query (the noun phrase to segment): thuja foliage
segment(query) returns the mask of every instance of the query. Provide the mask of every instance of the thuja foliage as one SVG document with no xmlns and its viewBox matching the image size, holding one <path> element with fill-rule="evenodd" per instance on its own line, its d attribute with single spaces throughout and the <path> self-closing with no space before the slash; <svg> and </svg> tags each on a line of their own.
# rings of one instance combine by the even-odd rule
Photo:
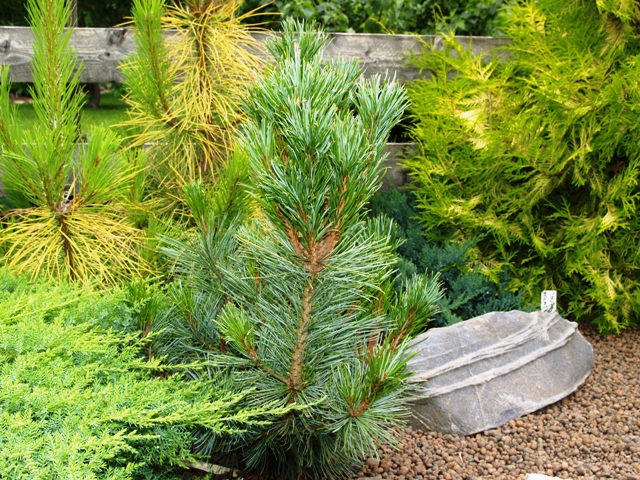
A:
<svg viewBox="0 0 640 480">
<path fill-rule="evenodd" d="M 78 280 L 84 282 L 96 280 L 111 285 L 123 277 L 141 270 L 136 248 L 140 235 L 127 218 L 127 201 L 137 162 L 135 156 L 118 154 L 120 141 L 111 131 L 96 128 L 89 132 L 87 143 L 79 146 L 78 120 L 82 103 L 74 54 L 69 47 L 70 30 L 64 30 L 70 16 L 70 3 L 63 0 L 29 0 L 28 11 L 33 37 L 32 71 L 34 82 L 31 92 L 37 119 L 34 129 L 25 131 L 19 128 L 16 111 L 9 103 L 10 85 L 8 67 L 0 68 L 0 168 L 6 196 L 3 200 L 3 228 L 0 238 L 6 264 L 18 271 L 29 272 L 33 277 L 42 274 L 50 278 Z"/>
<path fill-rule="evenodd" d="M 378 78 L 361 80 L 357 61 L 322 62 L 321 54 L 328 40 L 324 34 L 310 31 L 298 23 L 287 22 L 281 37 L 271 37 L 267 47 L 277 62 L 251 88 L 245 104 L 248 119 L 241 129 L 240 141 L 250 160 L 251 196 L 261 209 L 259 219 L 243 226 L 233 217 L 205 216 L 197 237 L 188 243 L 169 241 L 166 251 L 176 260 L 183 281 L 174 285 L 174 310 L 164 331 L 173 333 L 157 349 L 173 359 L 203 357 L 225 368 L 236 388 L 256 387 L 246 398 L 246 405 L 258 407 L 274 400 L 278 406 L 304 405 L 265 427 L 253 428 L 222 450 L 237 454 L 248 469 L 266 470 L 278 477 L 339 477 L 350 473 L 369 455 L 374 455 L 379 442 L 395 442 L 391 427 L 405 420 L 407 341 L 430 321 L 439 294 L 437 280 L 417 275 L 406 281 L 399 295 L 392 290 L 396 246 L 390 221 L 365 219 L 365 204 L 380 185 L 380 167 L 389 130 L 400 119 L 406 103 L 404 92 L 396 82 L 384 83 Z M 203 436 L 200 443 L 204 451 L 220 452 L 213 439 Z"/>
<path fill-rule="evenodd" d="M 127 334 L 101 327 L 100 323 L 118 323 L 118 317 L 126 313 L 116 296 L 108 295 L 98 299 L 77 288 L 28 282 L 8 275 L 3 270 L 0 274 L 0 439 L 0 477 L 15 479 L 105 478 L 120 479 L 165 478 L 184 478 L 186 463 L 199 459 L 190 450 L 192 429 L 198 428 L 228 435 L 249 424 L 266 422 L 267 415 L 283 413 L 275 409 L 256 407 L 250 411 L 237 406 L 242 396 L 223 390 L 215 380 L 184 381 L 180 370 L 140 356 L 143 345 L 137 334 Z M 195 370 L 204 368 L 193 364 Z"/>
<path fill-rule="evenodd" d="M 183 186 L 195 182 L 206 182 L 214 178 L 230 155 L 237 125 L 241 119 L 240 100 L 246 96 L 247 86 L 260 70 L 261 62 L 256 54 L 261 47 L 241 22 L 251 17 L 236 14 L 242 1 L 192 0 L 165 5 L 164 0 L 134 0 L 132 11 L 136 52 L 122 66 L 127 93 L 124 99 L 129 105 L 130 120 L 126 124 L 133 128 L 132 147 L 141 147 L 147 143 L 150 162 L 148 168 L 152 190 L 164 198 L 163 207 L 175 207 L 175 202 L 180 200 Z"/>
<path fill-rule="evenodd" d="M 435 316 L 431 326 L 445 326 L 475 317 L 493 311 L 523 310 L 522 294 L 511 292 L 508 288 L 510 278 L 506 269 L 491 276 L 484 274 L 481 265 L 477 263 L 475 248 L 479 240 L 470 239 L 460 243 L 445 239 L 446 235 L 441 235 L 442 240 L 428 240 L 425 228 L 418 220 L 419 216 L 415 196 L 411 191 L 403 191 L 393 188 L 386 192 L 378 192 L 372 198 L 370 204 L 372 216 L 385 215 L 392 219 L 396 226 L 396 237 L 403 241 L 398 248 L 400 259 L 397 267 L 400 272 L 395 283 L 401 288 L 403 281 L 418 272 L 438 272 L 442 284 L 443 296 L 438 303 L 439 311 Z"/>
<path fill-rule="evenodd" d="M 512 39 L 506 60 L 482 59 L 457 45 L 452 38 L 446 38 L 446 49 L 441 52 L 425 46 L 424 56 L 415 57 L 411 63 L 434 73 L 431 78 L 414 82 L 409 88 L 416 125 L 412 132 L 419 145 L 419 154 L 407 163 L 416 181 L 416 192 L 424 223 L 453 229 L 460 241 L 485 235 L 478 245 L 478 255 L 488 265 L 504 262 L 511 267 L 512 286 L 526 291 L 528 301 L 536 301 L 543 289 L 557 289 L 562 309 L 582 321 L 594 320 L 603 333 L 616 332 L 636 322 L 640 307 L 640 276 L 638 194 L 638 171 L 640 164 L 639 95 L 640 63 L 638 29 L 640 14 L 635 3 L 580 0 L 561 2 L 542 0 L 511 3 L 505 11 L 504 32 Z"/>
</svg>

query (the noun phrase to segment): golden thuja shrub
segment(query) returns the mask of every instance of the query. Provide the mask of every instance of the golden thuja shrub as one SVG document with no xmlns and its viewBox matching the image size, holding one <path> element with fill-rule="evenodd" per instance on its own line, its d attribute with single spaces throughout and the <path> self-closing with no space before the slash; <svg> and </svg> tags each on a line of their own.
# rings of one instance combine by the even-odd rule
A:
<svg viewBox="0 0 640 480">
<path fill-rule="evenodd" d="M 149 171 L 153 196 L 163 198 L 161 204 L 171 212 L 177 204 L 181 204 L 182 191 L 186 185 L 197 182 L 207 183 L 212 181 L 230 156 L 235 129 L 241 119 L 240 102 L 246 95 L 247 87 L 261 70 L 263 62 L 257 54 L 262 48 L 242 23 L 248 15 L 235 16 L 242 1 L 188 0 L 185 4 L 165 5 L 163 0 L 135 0 L 132 11 L 135 30 L 136 53 L 122 67 L 128 92 L 125 99 L 129 106 L 129 119 L 126 125 L 132 129 L 131 147 L 149 147 Z"/>
<path fill-rule="evenodd" d="M 503 57 L 478 55 L 447 34 L 437 48 L 426 44 L 422 54 L 411 59 L 412 65 L 433 75 L 407 84 L 413 122 L 411 133 L 418 147 L 415 155 L 405 163 L 414 180 L 412 184 L 424 224 L 437 227 L 429 230 L 435 240 L 478 241 L 475 250 L 478 259 L 488 268 L 508 266 L 512 280 L 510 287 L 523 293 L 525 303 L 538 304 L 541 290 L 558 290 L 558 311 L 574 320 L 596 323 L 601 333 L 616 333 L 639 322 L 640 316 L 640 185 L 640 10 L 635 2 L 588 0 L 526 0 L 512 3 L 502 11 L 503 30 L 512 42 L 499 50 Z"/>
</svg>

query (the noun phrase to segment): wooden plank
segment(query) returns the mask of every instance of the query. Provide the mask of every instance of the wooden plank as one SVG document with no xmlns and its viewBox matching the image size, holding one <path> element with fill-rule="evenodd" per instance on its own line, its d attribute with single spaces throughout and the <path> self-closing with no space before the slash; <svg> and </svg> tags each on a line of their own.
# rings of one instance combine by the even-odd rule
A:
<svg viewBox="0 0 640 480">
<path fill-rule="evenodd" d="M 433 35 L 422 35 L 356 34 L 334 33 L 329 36 L 333 39 L 325 52 L 325 57 L 332 57 L 339 56 L 358 59 L 364 70 L 364 76 L 376 74 L 394 76 L 401 82 L 410 81 L 425 75 L 416 68 L 405 65 L 409 52 L 420 52 L 423 42 L 430 45 L 434 43 L 437 49 L 442 49 L 443 45 L 441 37 Z M 455 38 L 464 46 L 471 44 L 472 51 L 477 54 L 489 54 L 499 47 L 507 46 L 510 42 L 509 38 L 499 37 L 467 37 L 459 36 Z"/>
<path fill-rule="evenodd" d="M 118 64 L 129 54 L 134 51 L 134 44 L 131 29 L 98 29 L 76 28 L 71 38 L 71 45 L 76 51 L 78 59 L 83 65 L 80 81 L 90 83 L 96 83 L 116 81 L 122 81 L 122 76 L 118 69 Z M 31 45 L 33 38 L 29 27 L 0 27 L 0 64 L 10 65 L 10 78 L 17 82 L 27 82 L 32 81 L 30 66 L 32 51 Z"/>
<path fill-rule="evenodd" d="M 420 36 L 408 35 L 362 34 L 330 33 L 331 42 L 325 53 L 325 57 L 330 58 L 338 56 L 358 59 L 365 71 L 365 75 L 379 74 L 394 76 L 401 82 L 417 78 L 420 74 L 417 69 L 405 66 L 406 56 L 409 51 L 419 52 L 422 42 L 442 44 L 441 38 L 433 35 Z M 71 45 L 76 51 L 78 59 L 83 65 L 80 81 L 89 83 L 122 81 L 122 76 L 118 69 L 118 64 L 136 49 L 133 39 L 133 30 L 122 28 L 75 28 L 71 38 Z M 0 27 L 0 64 L 10 65 L 11 80 L 18 82 L 28 82 L 32 80 L 30 69 L 32 34 L 28 27 L 6 27 Z M 477 53 L 488 53 L 499 47 L 509 45 L 509 39 L 500 37 L 457 37 L 462 44 L 467 45 L 471 42 L 472 50 Z M 254 36 L 263 42 L 268 34 L 259 33 Z"/>
</svg>

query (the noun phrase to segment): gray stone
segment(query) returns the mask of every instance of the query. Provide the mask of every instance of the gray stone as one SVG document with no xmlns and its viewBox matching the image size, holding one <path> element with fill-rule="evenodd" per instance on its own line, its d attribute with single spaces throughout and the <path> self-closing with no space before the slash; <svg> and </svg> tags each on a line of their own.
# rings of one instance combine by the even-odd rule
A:
<svg viewBox="0 0 640 480">
<path fill-rule="evenodd" d="M 573 392 L 590 374 L 594 360 L 592 347 L 577 330 L 577 324 L 566 320 L 554 313 L 510 311 L 489 313 L 448 327 L 431 329 L 415 339 L 412 348 L 416 355 L 409 361 L 409 369 L 414 371 L 410 380 L 420 386 L 412 401 L 412 426 L 419 428 L 427 427 L 439 432 L 467 435 L 498 427 L 520 416 L 556 402 Z"/>
</svg>

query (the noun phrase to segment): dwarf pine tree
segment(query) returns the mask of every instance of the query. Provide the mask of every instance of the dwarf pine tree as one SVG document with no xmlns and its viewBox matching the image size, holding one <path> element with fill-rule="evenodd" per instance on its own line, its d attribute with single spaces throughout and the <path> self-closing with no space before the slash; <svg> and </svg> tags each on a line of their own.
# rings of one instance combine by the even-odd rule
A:
<svg viewBox="0 0 640 480">
<path fill-rule="evenodd" d="M 400 85 L 375 78 L 362 80 L 357 62 L 337 60 L 324 64 L 320 56 L 328 38 L 290 21 L 279 38 L 272 38 L 267 45 L 276 62 L 251 89 L 245 107 L 249 119 L 241 129 L 241 143 L 251 161 L 252 195 L 261 212 L 254 223 L 240 228 L 228 219 L 210 218 L 195 241 L 187 245 L 173 241 L 167 250 L 186 274 L 184 283 L 175 287 L 177 306 L 167 326 L 162 353 L 185 360 L 198 353 L 226 367 L 237 389 L 254 388 L 247 398 L 248 405 L 301 405 L 266 428 L 253 428 L 226 448 L 239 450 L 243 463 L 250 469 L 266 470 L 280 478 L 335 477 L 348 474 L 369 455 L 374 455 L 379 442 L 394 442 L 391 426 L 400 424 L 407 415 L 404 398 L 407 389 L 406 352 L 409 339 L 429 321 L 439 294 L 437 280 L 419 275 L 408 280 L 398 296 L 391 289 L 396 259 L 392 223 L 383 220 L 365 221 L 365 205 L 379 186 L 383 151 L 390 129 L 399 120 L 407 101 Z M 215 451 L 221 445 L 203 437 L 200 445 Z"/>
</svg>

